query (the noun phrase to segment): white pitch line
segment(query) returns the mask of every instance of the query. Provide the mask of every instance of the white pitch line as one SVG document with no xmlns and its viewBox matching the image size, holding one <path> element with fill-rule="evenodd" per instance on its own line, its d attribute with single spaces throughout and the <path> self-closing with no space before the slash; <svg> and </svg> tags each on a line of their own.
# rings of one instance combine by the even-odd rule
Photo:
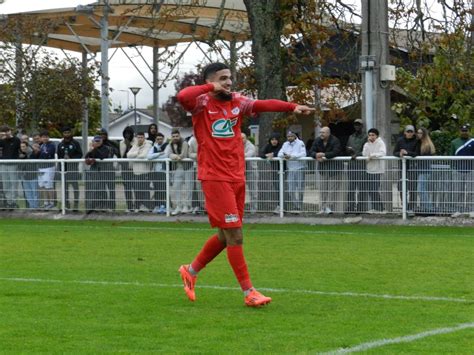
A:
<svg viewBox="0 0 474 355">
<path fill-rule="evenodd" d="M 462 323 L 452 327 L 439 328 L 431 330 L 416 334 L 399 337 L 388 339 L 382 339 L 374 341 L 364 343 L 348 348 L 342 348 L 332 351 L 321 353 L 319 354 L 323 355 L 337 355 L 370 350 L 371 349 L 377 348 L 392 344 L 407 343 L 415 341 L 423 338 L 456 332 L 462 330 L 470 328 L 474 328 L 474 322 L 472 323 Z"/>
<path fill-rule="evenodd" d="M 350 292 L 340 292 L 322 291 L 298 289 L 268 288 L 259 288 L 259 290 L 277 293 L 292 293 L 316 295 L 331 296 L 368 298 L 387 299 L 399 300 L 422 301 L 437 302 L 435 301 L 460 303 L 474 303 L 474 300 L 458 298 L 426 296 L 409 296 L 399 295 L 377 294 Z M 0 281 L 20 282 L 57 283 L 59 284 L 64 283 L 83 284 L 98 285 L 109 285 L 113 286 L 120 285 L 126 286 L 149 287 L 174 288 L 181 288 L 183 284 L 172 284 L 150 283 L 111 281 L 79 280 L 59 280 L 49 279 L 27 278 L 0 278 Z M 198 288 L 212 289 L 217 290 L 241 290 L 237 287 L 231 287 L 212 285 L 198 285 Z"/>
</svg>

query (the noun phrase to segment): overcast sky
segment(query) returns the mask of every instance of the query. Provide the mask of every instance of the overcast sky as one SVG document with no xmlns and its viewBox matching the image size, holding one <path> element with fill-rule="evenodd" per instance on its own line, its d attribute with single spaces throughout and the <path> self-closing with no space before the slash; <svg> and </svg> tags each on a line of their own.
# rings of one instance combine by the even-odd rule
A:
<svg viewBox="0 0 474 355">
<path fill-rule="evenodd" d="M 114 109 L 120 104 L 124 109 L 127 105 L 127 101 L 133 106 L 133 95 L 129 92 L 128 88 L 132 86 L 137 86 L 142 88 L 137 97 L 137 108 L 144 108 L 153 103 L 153 94 L 150 87 L 133 66 L 124 54 L 119 49 L 109 63 L 110 88 L 114 89 L 111 94 L 112 105 Z M 7 14 L 46 9 L 74 7 L 78 5 L 93 3 L 95 0 L 4 0 L 3 4 L 0 4 L 0 14 Z M 152 80 L 152 73 L 139 57 L 135 50 L 130 50 L 129 55 L 133 56 L 135 64 L 137 64 L 150 83 Z M 166 88 L 161 89 L 159 93 L 160 101 L 160 105 L 167 100 L 167 98 L 175 92 L 173 82 L 169 82 Z M 186 59 L 180 66 L 181 71 L 191 71 L 195 65 L 192 60 Z M 152 49 L 144 46 L 143 53 L 150 66 L 152 61 Z M 202 56 L 199 52 L 195 52 L 185 57 L 189 58 L 194 58 Z M 67 53 L 79 58 L 80 54 L 72 52 Z M 109 51 L 109 57 L 114 52 L 114 48 Z M 100 52 L 96 57 L 100 62 Z M 96 86 L 100 91 L 100 81 Z M 59 56 L 63 53 L 58 50 Z"/>
</svg>

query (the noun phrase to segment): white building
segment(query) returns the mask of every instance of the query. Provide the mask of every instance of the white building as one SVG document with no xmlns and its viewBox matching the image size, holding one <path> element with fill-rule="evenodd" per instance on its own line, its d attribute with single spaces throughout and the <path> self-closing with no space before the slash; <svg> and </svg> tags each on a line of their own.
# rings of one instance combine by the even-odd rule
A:
<svg viewBox="0 0 474 355">
<path fill-rule="evenodd" d="M 137 124 L 135 128 L 135 111 L 131 110 L 120 114 L 110 114 L 110 120 L 108 133 L 110 138 L 121 139 L 123 131 L 126 127 L 130 126 L 134 129 L 135 133 L 140 132 L 148 132 L 148 126 L 154 122 L 153 117 L 153 110 L 137 109 L 136 113 L 137 115 L 136 122 Z M 158 113 L 160 118 L 159 123 L 158 131 L 164 134 L 165 138 L 167 139 L 171 137 L 171 131 L 175 128 L 171 125 L 168 117 L 166 113 L 160 109 Z M 188 127 L 184 128 L 180 127 L 176 127 L 180 129 L 181 134 L 184 138 L 192 135 L 192 127 Z"/>
</svg>

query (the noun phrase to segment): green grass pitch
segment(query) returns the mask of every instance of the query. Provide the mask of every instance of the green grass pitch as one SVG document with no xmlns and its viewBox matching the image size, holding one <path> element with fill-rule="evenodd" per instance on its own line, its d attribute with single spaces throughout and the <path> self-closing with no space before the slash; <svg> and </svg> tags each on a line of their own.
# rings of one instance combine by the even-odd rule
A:
<svg viewBox="0 0 474 355">
<path fill-rule="evenodd" d="M 140 353 L 313 353 L 364 351 L 375 354 L 411 353 L 442 354 L 472 354 L 474 350 L 474 228 L 366 226 L 246 225 L 244 229 L 244 247 L 251 277 L 255 286 L 274 299 L 270 305 L 259 309 L 247 308 L 224 252 L 201 272 L 196 290 L 197 301 L 191 304 L 185 296 L 177 270 L 180 264 L 189 263 L 213 231 L 205 224 L 177 223 L 10 220 L 0 220 L 0 353 Z"/>
</svg>

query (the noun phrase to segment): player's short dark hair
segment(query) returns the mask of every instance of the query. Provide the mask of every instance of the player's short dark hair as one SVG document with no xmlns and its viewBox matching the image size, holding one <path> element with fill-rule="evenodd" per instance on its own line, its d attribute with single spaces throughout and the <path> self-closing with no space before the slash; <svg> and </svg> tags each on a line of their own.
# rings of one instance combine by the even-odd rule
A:
<svg viewBox="0 0 474 355">
<path fill-rule="evenodd" d="M 203 68 L 202 73 L 202 78 L 204 82 L 213 74 L 217 72 L 218 71 L 226 69 L 230 69 L 226 64 L 219 62 L 215 62 L 207 65 L 207 66 Z"/>
<path fill-rule="evenodd" d="M 368 133 L 373 133 L 377 135 L 378 136 L 379 136 L 379 132 L 376 128 L 372 128 L 368 130 Z"/>
<path fill-rule="evenodd" d="M 145 132 L 141 131 L 140 131 L 136 133 L 136 136 L 145 136 Z"/>
<path fill-rule="evenodd" d="M 180 134 L 180 133 L 179 129 L 176 128 L 172 130 L 171 133 L 172 134 Z"/>
<path fill-rule="evenodd" d="M 160 132 L 159 132 L 155 135 L 158 137 L 163 137 L 164 139 L 164 134 Z"/>
</svg>

